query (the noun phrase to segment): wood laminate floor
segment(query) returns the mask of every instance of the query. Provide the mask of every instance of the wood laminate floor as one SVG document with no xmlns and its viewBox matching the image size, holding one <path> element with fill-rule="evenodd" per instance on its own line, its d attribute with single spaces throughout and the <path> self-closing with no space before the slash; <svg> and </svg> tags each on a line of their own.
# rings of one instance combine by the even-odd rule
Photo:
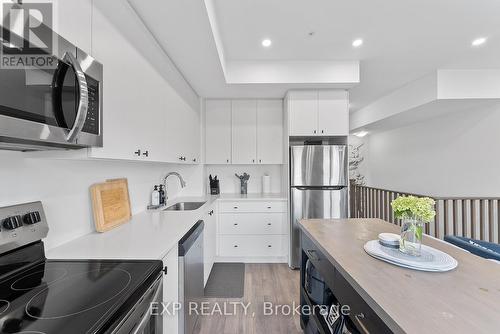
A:
<svg viewBox="0 0 500 334">
<path fill-rule="evenodd" d="M 300 305 L 299 290 L 299 271 L 290 270 L 286 264 L 246 264 L 245 271 L 245 288 L 244 297 L 240 299 L 221 299 L 207 298 L 203 300 L 207 306 L 205 310 L 200 306 L 198 310 L 200 314 L 195 329 L 195 334 L 211 334 L 218 333 L 231 334 L 235 333 L 248 334 L 285 334 L 302 333 L 299 315 L 293 313 L 293 307 Z M 275 311 L 276 307 L 280 308 L 278 313 L 269 314 L 271 309 Z M 248 307 L 246 314 L 244 306 Z M 287 305 L 282 308 L 278 305 Z"/>
</svg>

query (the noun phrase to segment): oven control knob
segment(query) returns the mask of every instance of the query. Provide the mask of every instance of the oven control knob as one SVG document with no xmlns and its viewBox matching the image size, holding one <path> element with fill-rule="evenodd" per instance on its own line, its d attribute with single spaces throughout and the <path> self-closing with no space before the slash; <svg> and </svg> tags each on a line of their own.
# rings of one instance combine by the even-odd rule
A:
<svg viewBox="0 0 500 334">
<path fill-rule="evenodd" d="M 33 211 L 35 212 L 26 213 L 28 214 L 24 215 L 23 220 L 25 224 L 29 224 L 29 225 L 37 223 L 41 221 L 40 213 L 37 211 Z"/>
<path fill-rule="evenodd" d="M 21 216 L 17 215 L 19 216 L 13 216 L 6 218 L 3 222 L 3 226 L 5 229 L 12 230 L 18 228 L 22 226 L 22 223 Z"/>
</svg>

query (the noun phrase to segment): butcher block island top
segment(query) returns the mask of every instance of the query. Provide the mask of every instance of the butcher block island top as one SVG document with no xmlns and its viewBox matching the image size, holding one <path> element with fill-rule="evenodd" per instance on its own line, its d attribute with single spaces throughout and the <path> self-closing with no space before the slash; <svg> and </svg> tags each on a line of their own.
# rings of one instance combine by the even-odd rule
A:
<svg viewBox="0 0 500 334">
<path fill-rule="evenodd" d="M 399 233 L 399 227 L 379 219 L 334 219 L 332 220 L 304 220 L 300 222 L 301 229 L 318 247 L 362 298 L 395 333 L 500 333 L 500 264 L 478 257 L 437 239 L 427 236 L 423 237 L 423 244 L 430 246 L 445 252 L 454 257 L 458 262 L 458 268 L 448 272 L 423 272 L 399 267 L 374 258 L 365 252 L 363 246 L 367 241 L 377 239 L 380 232 Z"/>
</svg>

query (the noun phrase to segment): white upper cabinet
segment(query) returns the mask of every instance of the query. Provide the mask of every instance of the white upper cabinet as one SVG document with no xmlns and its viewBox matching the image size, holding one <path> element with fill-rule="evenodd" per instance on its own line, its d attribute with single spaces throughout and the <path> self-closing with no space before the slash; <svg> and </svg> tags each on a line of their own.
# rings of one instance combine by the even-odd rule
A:
<svg viewBox="0 0 500 334">
<path fill-rule="evenodd" d="M 54 19 L 53 28 L 58 34 L 87 53 L 91 55 L 91 44 L 92 4 L 92 0 L 52 0 L 54 11 Z"/>
<path fill-rule="evenodd" d="M 231 163 L 231 100 L 207 100 L 205 106 L 205 139 L 206 153 L 205 162 L 208 164 L 227 164 Z"/>
<path fill-rule="evenodd" d="M 349 133 L 349 114 L 348 107 L 349 109 L 348 92 L 341 90 L 320 90 L 318 93 L 318 135 L 332 135 L 341 136 L 339 135 L 347 136 Z"/>
<path fill-rule="evenodd" d="M 181 99 L 176 100 L 170 99 L 171 103 L 165 108 L 166 118 L 165 128 L 166 142 L 164 143 L 167 153 L 167 162 L 198 164 L 196 163 L 200 163 L 201 133 L 201 121 L 200 112 L 191 108 Z"/>
<path fill-rule="evenodd" d="M 232 100 L 232 164 L 255 164 L 257 159 L 257 149 L 256 145 L 257 139 L 257 100 Z"/>
<path fill-rule="evenodd" d="M 289 92 L 287 97 L 289 117 L 289 134 L 292 136 L 346 136 L 349 132 L 349 106 L 348 92 L 341 90 L 314 90 L 310 91 L 293 91 Z"/>
<path fill-rule="evenodd" d="M 199 163 L 201 143 L 200 139 L 201 129 L 200 111 L 193 108 L 182 99 L 170 84 L 126 37 L 119 30 L 100 9 L 94 8 L 92 22 L 92 43 L 93 55 L 103 66 L 103 148 L 90 148 L 89 155 L 95 158 L 184 163 Z"/>
<path fill-rule="evenodd" d="M 288 102 L 289 110 L 290 134 L 296 136 L 312 136 L 317 134 L 318 120 L 318 91 L 294 91 L 289 93 L 289 104 Z"/>
<path fill-rule="evenodd" d="M 283 104 L 282 100 L 257 100 L 257 162 L 260 164 L 283 164 Z"/>
<path fill-rule="evenodd" d="M 205 124 L 206 164 L 283 164 L 283 100 L 260 100 L 250 99 L 248 100 L 206 100 L 206 107 Z"/>
<path fill-rule="evenodd" d="M 144 83 L 152 83 L 157 77 L 152 69 L 132 46 L 119 32 L 100 11 L 96 10 L 93 16 L 93 45 L 94 57 L 103 64 L 103 148 L 92 148 L 91 157 L 133 160 L 144 160 L 159 155 L 154 148 L 149 147 L 148 142 L 154 134 L 156 129 L 150 128 L 154 125 L 165 124 L 166 120 L 152 120 L 152 114 L 158 115 L 149 108 L 154 107 L 152 97 L 157 98 L 158 88 L 150 92 Z M 122 50 L 117 58 L 116 50 Z"/>
</svg>

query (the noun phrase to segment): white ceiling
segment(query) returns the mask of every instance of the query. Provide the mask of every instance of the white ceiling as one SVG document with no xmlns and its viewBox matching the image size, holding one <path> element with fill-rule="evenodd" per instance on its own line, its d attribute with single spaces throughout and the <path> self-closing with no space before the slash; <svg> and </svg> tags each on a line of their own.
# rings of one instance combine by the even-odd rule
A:
<svg viewBox="0 0 500 334">
<path fill-rule="evenodd" d="M 218 40 L 226 61 L 323 61 L 360 60 L 361 83 L 351 89 L 351 109 L 356 110 L 391 91 L 438 68 L 500 68 L 500 0 L 423 0 L 417 1 L 399 0 L 213 0 L 214 17 L 218 28 L 214 35 Z M 162 46 L 199 95 L 205 97 L 282 97 L 288 88 L 331 87 L 327 84 L 260 84 L 232 85 L 226 84 L 207 9 L 203 0 L 129 0 Z M 485 36 L 489 39 L 484 46 L 473 48 L 469 44 L 477 36 Z M 360 49 L 353 49 L 351 43 L 354 38 L 363 38 L 364 44 Z M 274 42 L 270 48 L 264 49 L 260 43 L 263 38 L 269 38 Z"/>
</svg>

